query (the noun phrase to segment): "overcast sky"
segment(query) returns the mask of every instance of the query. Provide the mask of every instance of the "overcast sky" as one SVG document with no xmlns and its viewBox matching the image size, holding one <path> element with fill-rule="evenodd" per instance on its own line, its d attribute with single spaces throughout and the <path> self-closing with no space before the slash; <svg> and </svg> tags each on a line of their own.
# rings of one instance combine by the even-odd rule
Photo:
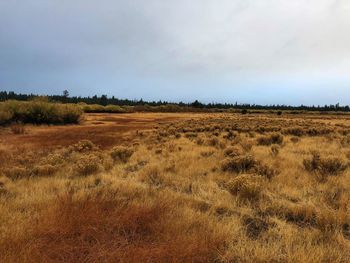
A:
<svg viewBox="0 0 350 263">
<path fill-rule="evenodd" d="M 350 104 L 350 0 L 342 0 L 156 0 L 0 0 L 0 90 L 11 90 L 24 93 L 59 94 L 66 88 L 73 95 L 107 94 L 122 98 L 154 100 L 189 101 L 196 99 L 206 102 L 231 102 L 271 104 L 316 104 L 333 103 Z"/>
</svg>

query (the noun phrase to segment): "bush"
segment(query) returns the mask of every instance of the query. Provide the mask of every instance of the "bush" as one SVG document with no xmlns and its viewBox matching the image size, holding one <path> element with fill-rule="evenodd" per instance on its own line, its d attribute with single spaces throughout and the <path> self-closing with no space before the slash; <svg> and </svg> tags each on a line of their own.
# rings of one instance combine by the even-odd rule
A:
<svg viewBox="0 0 350 263">
<path fill-rule="evenodd" d="M 287 128 L 283 130 L 283 134 L 291 135 L 299 137 L 303 136 L 305 134 L 305 130 L 304 132 L 303 128 L 299 127 L 290 127 L 292 128 Z"/>
<path fill-rule="evenodd" d="M 30 123 L 39 124 L 61 124 L 78 123 L 80 120 L 83 112 L 81 110 L 78 106 L 70 104 L 51 103 L 42 99 L 38 99 L 31 101 L 27 102 L 17 101 L 7 101 L 0 104 L 0 124 L 4 124 L 12 122 Z"/>
<path fill-rule="evenodd" d="M 242 199 L 251 201 L 255 201 L 259 199 L 263 190 L 262 179 L 261 177 L 253 175 L 240 175 L 235 178 L 228 183 L 227 186 L 228 191 L 233 195 L 240 197 Z"/>
<path fill-rule="evenodd" d="M 276 144 L 281 145 L 283 142 L 284 137 L 280 134 L 279 133 L 275 133 L 268 136 L 263 136 L 259 138 L 258 139 L 257 141 L 258 145 L 263 145 L 267 146 L 269 145 Z"/>
<path fill-rule="evenodd" d="M 253 156 L 249 155 L 246 155 L 242 156 L 237 156 L 232 158 L 228 158 L 224 160 L 221 164 L 221 168 L 223 172 L 224 171 L 239 173 L 246 172 L 254 168 L 257 163 L 256 159 Z"/>
<path fill-rule="evenodd" d="M 330 175 L 338 175 L 342 173 L 347 169 L 348 165 L 347 161 L 341 159 L 336 157 L 332 157 L 322 158 L 318 152 L 314 152 L 313 151 L 311 159 L 306 159 L 302 162 L 306 170 L 310 172 L 315 172 L 325 176 Z"/>
<path fill-rule="evenodd" d="M 263 164 L 259 162 L 259 163 L 256 164 L 253 170 L 256 174 L 264 177 L 268 179 L 270 179 L 275 176 L 278 172 L 278 171 L 271 167 L 265 164 Z"/>
<path fill-rule="evenodd" d="M 13 116 L 13 113 L 7 109 L 5 108 L 3 103 L 0 103 L 0 125 L 2 125 L 8 123 L 12 120 Z"/>
<path fill-rule="evenodd" d="M 71 147 L 72 150 L 78 152 L 86 152 L 95 150 L 98 148 L 89 140 L 82 140 L 72 146 Z"/>
<path fill-rule="evenodd" d="M 76 162 L 73 168 L 73 169 L 77 175 L 84 176 L 90 175 L 99 171 L 101 167 L 101 159 L 96 156 L 92 154 L 88 154 L 90 155 L 84 155 L 79 158 Z"/>
<path fill-rule="evenodd" d="M 225 156 L 230 157 L 235 157 L 243 154 L 243 153 L 242 149 L 241 149 L 237 147 L 227 147 L 229 148 L 225 149 L 224 154 Z"/>
<path fill-rule="evenodd" d="M 121 146 L 117 146 L 113 148 L 110 154 L 113 160 L 115 161 L 119 161 L 124 163 L 128 162 L 128 161 L 133 154 L 134 152 L 134 150 L 127 147 Z"/>
<path fill-rule="evenodd" d="M 87 113 L 123 113 L 127 112 L 125 109 L 117 105 L 110 105 L 104 106 L 97 104 L 80 104 L 82 110 Z"/>
</svg>

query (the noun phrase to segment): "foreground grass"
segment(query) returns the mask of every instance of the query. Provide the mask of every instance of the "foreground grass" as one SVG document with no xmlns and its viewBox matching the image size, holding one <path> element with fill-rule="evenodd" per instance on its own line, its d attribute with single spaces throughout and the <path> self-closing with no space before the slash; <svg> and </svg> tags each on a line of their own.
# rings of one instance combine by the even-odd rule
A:
<svg viewBox="0 0 350 263">
<path fill-rule="evenodd" d="M 220 117 L 179 122 L 168 125 L 161 125 L 155 130 L 135 133 L 133 143 L 103 150 L 89 141 L 82 141 L 69 147 L 48 151 L 6 147 L 0 147 L 0 262 L 350 262 L 350 191 L 348 166 L 350 155 L 349 126 L 298 119 L 253 117 L 223 115 Z"/>
</svg>

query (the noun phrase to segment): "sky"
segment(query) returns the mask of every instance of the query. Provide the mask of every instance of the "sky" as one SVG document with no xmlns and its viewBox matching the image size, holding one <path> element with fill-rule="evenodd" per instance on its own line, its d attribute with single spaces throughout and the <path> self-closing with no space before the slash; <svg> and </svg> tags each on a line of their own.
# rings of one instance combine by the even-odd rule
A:
<svg viewBox="0 0 350 263">
<path fill-rule="evenodd" d="M 268 104 L 312 105 L 337 103 L 350 105 L 350 0 L 175 0 L 0 0 L 0 90 L 42 94 L 61 94 L 66 88 L 73 96 L 86 96 L 106 94 L 120 98 L 192 102 L 197 99 L 203 102 L 230 102 Z"/>
</svg>

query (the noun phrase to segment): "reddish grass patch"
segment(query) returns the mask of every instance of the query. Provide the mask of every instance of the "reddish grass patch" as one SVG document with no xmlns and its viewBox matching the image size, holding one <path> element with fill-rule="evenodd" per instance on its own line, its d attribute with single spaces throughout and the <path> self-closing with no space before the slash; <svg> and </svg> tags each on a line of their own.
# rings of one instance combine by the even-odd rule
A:
<svg viewBox="0 0 350 263">
<path fill-rule="evenodd" d="M 69 195 L 58 201 L 54 207 L 45 212 L 33 226 L 30 236 L 19 240 L 8 240 L 6 247 L 2 252 L 6 251 L 8 256 L 3 254 L 5 260 L 16 258 L 23 262 L 213 262 L 218 256 L 218 250 L 223 244 L 223 238 L 218 237 L 201 222 L 187 222 L 182 218 L 174 218 L 173 209 L 167 204 L 162 203 L 148 204 L 123 204 L 108 200 L 87 198 L 81 201 L 74 201 Z"/>
</svg>

